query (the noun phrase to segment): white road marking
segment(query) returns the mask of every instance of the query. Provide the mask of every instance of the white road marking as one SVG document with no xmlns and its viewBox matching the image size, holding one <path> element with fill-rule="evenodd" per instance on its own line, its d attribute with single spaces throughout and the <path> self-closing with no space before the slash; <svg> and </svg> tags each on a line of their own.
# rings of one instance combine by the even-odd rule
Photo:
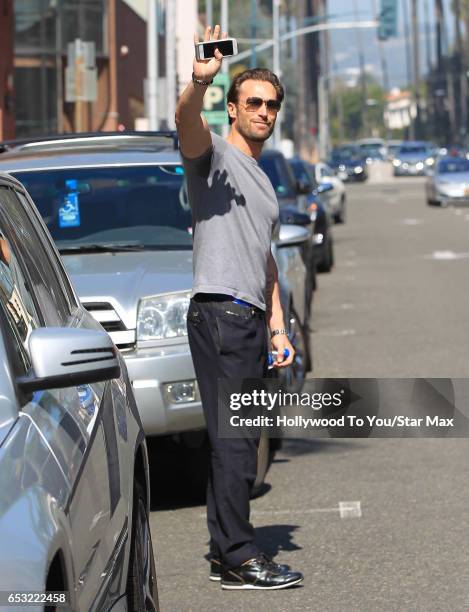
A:
<svg viewBox="0 0 469 612">
<path fill-rule="evenodd" d="M 349 502 L 339 502 L 339 509 L 341 518 L 361 518 L 362 516 L 361 505 L 361 501 L 353 501 Z"/>
<path fill-rule="evenodd" d="M 323 513 L 339 513 L 340 518 L 362 518 L 361 501 L 340 501 L 336 507 L 326 508 L 287 509 L 277 510 L 255 510 L 250 513 L 251 516 L 269 516 L 292 515 L 297 515 Z M 206 518 L 206 513 L 202 513 L 197 516 L 200 518 Z"/>
<path fill-rule="evenodd" d="M 340 337 L 345 336 L 351 336 L 356 334 L 356 331 L 353 329 L 346 329 L 342 330 L 338 330 L 320 331 L 315 332 L 315 335 L 326 336 Z"/>
<path fill-rule="evenodd" d="M 458 253 L 448 250 L 446 251 L 435 251 L 430 255 L 426 255 L 424 259 L 443 260 L 455 260 L 469 258 L 469 252 L 464 252 Z"/>
<path fill-rule="evenodd" d="M 401 224 L 406 225 L 413 226 L 421 224 L 423 224 L 423 220 L 422 219 L 412 218 L 405 218 L 400 221 Z"/>
<path fill-rule="evenodd" d="M 352 261 L 348 260 L 346 261 L 345 262 L 345 266 L 348 267 L 356 267 L 356 265 L 357 265 L 355 261 Z"/>
<path fill-rule="evenodd" d="M 461 210 L 457 208 L 454 209 L 454 214 L 458 216 L 462 214 L 462 210 Z"/>
<path fill-rule="evenodd" d="M 354 304 L 348 303 L 342 303 L 340 306 L 341 309 L 346 310 L 351 310 L 355 308 Z"/>
<path fill-rule="evenodd" d="M 469 221 L 469 214 L 466 214 L 465 216 L 465 220 L 468 221 Z"/>
</svg>

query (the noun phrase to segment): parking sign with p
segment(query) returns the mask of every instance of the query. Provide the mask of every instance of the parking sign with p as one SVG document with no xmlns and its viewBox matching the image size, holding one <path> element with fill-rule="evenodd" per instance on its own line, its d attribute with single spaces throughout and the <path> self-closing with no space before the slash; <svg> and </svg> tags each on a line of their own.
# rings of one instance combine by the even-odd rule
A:
<svg viewBox="0 0 469 612">
<path fill-rule="evenodd" d="M 228 75 L 223 73 L 218 73 L 215 77 L 212 85 L 208 87 L 204 97 L 203 112 L 209 125 L 225 125 L 228 121 L 226 106 L 226 96 L 228 91 L 230 79 Z"/>
</svg>

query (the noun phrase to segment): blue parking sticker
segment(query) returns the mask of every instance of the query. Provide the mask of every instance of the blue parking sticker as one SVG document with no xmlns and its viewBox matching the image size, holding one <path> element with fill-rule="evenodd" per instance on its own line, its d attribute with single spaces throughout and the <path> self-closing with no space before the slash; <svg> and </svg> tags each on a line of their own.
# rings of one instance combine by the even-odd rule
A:
<svg viewBox="0 0 469 612">
<path fill-rule="evenodd" d="M 80 219 L 79 200 L 78 193 L 71 192 L 65 195 L 63 205 L 59 209 L 59 227 L 63 228 L 70 227 L 76 227 L 80 226 Z"/>
</svg>

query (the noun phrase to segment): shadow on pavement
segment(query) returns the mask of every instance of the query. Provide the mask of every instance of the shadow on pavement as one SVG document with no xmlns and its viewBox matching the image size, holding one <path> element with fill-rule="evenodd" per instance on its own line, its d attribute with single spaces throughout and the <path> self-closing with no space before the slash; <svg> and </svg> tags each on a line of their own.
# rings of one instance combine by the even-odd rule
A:
<svg viewBox="0 0 469 612">
<path fill-rule="evenodd" d="M 368 445 L 355 440 L 348 440 L 344 439 L 336 440 L 328 438 L 318 439 L 309 439 L 291 438 L 283 440 L 281 455 L 286 455 L 290 457 L 300 456 L 310 453 L 326 452 L 335 454 L 343 452 L 348 452 L 352 450 L 360 450 Z M 281 457 L 274 462 L 281 461 L 289 461 L 283 457 Z"/>
<path fill-rule="evenodd" d="M 256 541 L 260 548 L 262 550 L 269 556 L 273 558 L 281 551 L 295 551 L 300 550 L 303 548 L 293 542 L 294 533 L 299 527 L 298 525 L 280 524 L 265 526 L 255 528 L 256 537 Z"/>
</svg>

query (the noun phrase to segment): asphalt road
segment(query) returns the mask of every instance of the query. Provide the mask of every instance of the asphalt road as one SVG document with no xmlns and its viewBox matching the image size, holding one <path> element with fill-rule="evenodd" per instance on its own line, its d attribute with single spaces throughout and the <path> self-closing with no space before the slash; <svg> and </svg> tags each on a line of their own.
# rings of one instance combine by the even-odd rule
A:
<svg viewBox="0 0 469 612">
<path fill-rule="evenodd" d="M 204 505 L 185 490 L 161 487 L 153 489 L 154 509 L 150 519 L 157 560 L 160 600 L 163 612 L 399 611 L 460 611 L 469 609 L 468 477 L 469 445 L 466 439 L 287 440 L 267 476 L 270 490 L 252 502 L 252 517 L 261 546 L 278 560 L 300 570 L 306 575 L 302 587 L 270 592 L 225 592 L 208 580 L 208 565 L 205 559 L 207 537 Z M 404 179 L 348 187 L 348 217 L 345 225 L 335 227 L 336 267 L 331 274 L 321 275 L 312 313 L 315 377 L 469 377 L 468 349 L 469 277 L 469 210 L 436 209 L 425 206 L 422 179 Z M 353 518 L 340 511 L 340 502 L 360 502 Z M 172 475 L 172 462 L 154 460 L 152 468 Z"/>
</svg>

